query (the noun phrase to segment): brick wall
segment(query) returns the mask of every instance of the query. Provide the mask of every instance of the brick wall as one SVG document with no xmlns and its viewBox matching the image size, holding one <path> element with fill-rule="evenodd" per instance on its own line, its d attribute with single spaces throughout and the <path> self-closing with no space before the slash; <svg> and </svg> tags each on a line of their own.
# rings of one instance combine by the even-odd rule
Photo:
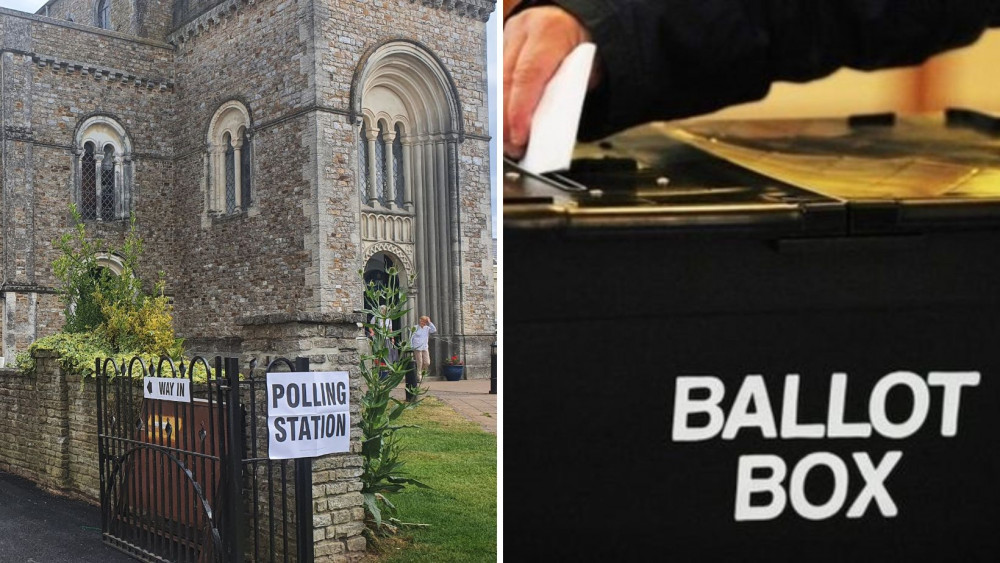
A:
<svg viewBox="0 0 1000 563">
<path fill-rule="evenodd" d="M 0 404 L 5 405 L 0 411 L 0 470 L 30 479 L 44 488 L 56 491 L 97 504 L 99 500 L 98 450 L 95 387 L 92 379 L 81 384 L 79 375 L 63 373 L 55 356 L 45 353 L 38 356 L 38 368 L 36 376 L 27 377 L 17 370 L 0 368 Z"/>
</svg>

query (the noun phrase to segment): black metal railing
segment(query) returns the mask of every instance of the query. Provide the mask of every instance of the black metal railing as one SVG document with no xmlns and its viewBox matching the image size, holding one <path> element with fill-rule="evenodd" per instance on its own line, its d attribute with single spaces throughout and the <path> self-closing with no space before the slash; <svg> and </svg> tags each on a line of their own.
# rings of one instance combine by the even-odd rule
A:
<svg viewBox="0 0 1000 563">
<path fill-rule="evenodd" d="M 223 462 L 230 458 L 220 432 L 227 422 L 218 416 L 217 408 L 223 400 L 216 380 L 206 377 L 204 382 L 195 381 L 194 370 L 179 369 L 167 358 L 149 366 L 142 358 L 134 358 L 126 364 L 109 359 L 97 362 L 97 403 L 102 525 L 105 542 L 139 559 L 147 561 L 218 561 L 227 547 L 218 528 L 220 516 L 215 507 L 222 503 Z M 143 400 L 143 384 L 154 385 L 147 377 L 163 377 L 156 384 L 186 386 L 187 401 Z M 207 374 L 211 368 L 205 358 L 191 360 Z"/>
<path fill-rule="evenodd" d="M 497 342 L 493 342 L 491 345 L 491 375 L 490 394 L 497 394 Z"/>
<path fill-rule="evenodd" d="M 268 460 L 267 451 L 266 377 L 255 377 L 253 362 L 242 376 L 237 358 L 216 357 L 212 363 L 199 356 L 186 365 L 163 358 L 154 366 L 137 357 L 121 365 L 110 359 L 97 363 L 97 406 L 102 527 L 105 542 L 143 561 L 293 561 L 309 563 L 313 562 L 311 460 Z M 186 386 L 186 399 L 175 395 L 172 400 L 144 398 L 143 386 L 165 384 L 181 382 Z M 293 371 L 309 371 L 308 359 L 300 358 L 293 362 L 283 358 L 269 363 L 267 371 L 274 371 L 283 364 Z"/>
</svg>

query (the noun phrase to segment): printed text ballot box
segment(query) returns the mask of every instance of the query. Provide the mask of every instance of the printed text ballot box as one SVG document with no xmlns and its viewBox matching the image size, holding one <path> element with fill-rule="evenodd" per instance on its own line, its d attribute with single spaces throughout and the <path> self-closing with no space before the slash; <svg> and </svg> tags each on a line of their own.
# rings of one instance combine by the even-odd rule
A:
<svg viewBox="0 0 1000 563">
<path fill-rule="evenodd" d="M 333 453 L 350 451 L 349 381 L 347 372 L 286 372 L 267 374 L 268 423 L 269 431 L 269 459 L 286 459 L 312 457 Z"/>
</svg>

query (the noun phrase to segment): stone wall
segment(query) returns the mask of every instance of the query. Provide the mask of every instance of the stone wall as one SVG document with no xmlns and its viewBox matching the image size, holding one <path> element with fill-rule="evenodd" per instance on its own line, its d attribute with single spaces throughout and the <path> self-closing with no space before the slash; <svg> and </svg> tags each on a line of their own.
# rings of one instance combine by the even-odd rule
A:
<svg viewBox="0 0 1000 563">
<path fill-rule="evenodd" d="M 170 251 L 183 254 L 191 265 L 175 294 L 176 302 L 184 304 L 176 316 L 178 329 L 191 339 L 230 338 L 241 335 L 237 320 L 240 316 L 315 311 L 312 290 L 305 285 L 306 272 L 312 267 L 303 240 L 311 226 L 305 213 L 313 193 L 305 175 L 312 166 L 310 114 L 303 112 L 312 102 L 308 75 L 301 61 L 307 56 L 308 42 L 302 38 L 300 4 L 291 1 L 243 4 L 206 24 L 206 28 L 178 45 L 175 63 L 176 72 L 185 79 L 178 89 L 177 106 L 185 108 L 174 125 L 176 144 L 176 186 L 186 197 L 177 199 L 176 215 L 177 243 Z M 229 216 L 210 216 L 207 211 L 207 128 L 219 106 L 230 100 L 240 101 L 250 112 L 252 136 L 252 205 L 248 212 Z"/>
<path fill-rule="evenodd" d="M 97 26 L 97 14 L 96 10 L 97 0 L 58 0 L 47 5 L 47 16 L 56 19 L 73 22 L 88 26 Z M 131 0 L 111 0 L 111 14 L 112 26 L 109 30 L 126 33 L 130 31 L 129 24 L 132 14 Z M 46 14 L 43 7 L 42 16 Z"/>
<path fill-rule="evenodd" d="M 173 28 L 172 15 L 173 0 L 145 0 L 137 3 L 137 10 L 134 34 L 159 41 L 163 41 Z"/>
<path fill-rule="evenodd" d="M 162 41 L 166 36 L 172 27 L 171 14 L 172 0 L 111 0 L 111 24 L 109 31 Z M 97 0 L 54 0 L 49 2 L 38 11 L 38 15 L 93 27 L 97 27 Z"/>
<path fill-rule="evenodd" d="M 50 266 L 58 254 L 53 243 L 72 226 L 69 210 L 73 192 L 73 149 L 77 126 L 90 116 L 101 115 L 111 117 L 124 127 L 133 145 L 134 180 L 133 193 L 138 228 L 148 246 L 163 248 L 172 240 L 172 150 L 168 124 L 173 93 L 172 48 L 166 44 L 0 8 L 0 78 L 3 95 L 0 111 L 2 205 L 4 218 L 2 267 L 3 271 L 3 355 L 9 362 L 34 339 L 55 332 L 62 324 L 62 305 L 54 293 L 55 280 Z M 172 269 L 179 258 L 173 253 L 149 253 L 141 273 L 145 279 L 155 279 L 157 271 Z M 128 225 L 120 221 L 90 225 L 91 233 L 114 243 L 121 240 Z"/>
<path fill-rule="evenodd" d="M 80 376 L 62 372 L 54 355 L 43 353 L 37 357 L 38 366 L 37 375 L 29 377 L 14 369 L 0 369 L 0 412 L 0 470 L 30 479 L 45 488 L 97 504 L 100 492 L 95 386 L 92 379 L 81 385 Z"/>
</svg>

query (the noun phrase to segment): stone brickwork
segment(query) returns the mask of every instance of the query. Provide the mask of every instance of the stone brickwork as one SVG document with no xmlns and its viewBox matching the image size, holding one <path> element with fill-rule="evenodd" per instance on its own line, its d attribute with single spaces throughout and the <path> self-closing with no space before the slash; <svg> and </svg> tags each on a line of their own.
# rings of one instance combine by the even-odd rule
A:
<svg viewBox="0 0 1000 563">
<path fill-rule="evenodd" d="M 96 8 L 97 0 L 57 0 L 47 4 L 48 12 L 48 17 L 61 20 L 73 22 L 88 26 L 96 26 Z M 118 20 L 119 25 L 123 19 L 127 22 L 131 17 L 131 8 L 129 0 L 111 0 L 112 21 Z M 129 28 L 120 28 L 112 27 L 110 31 L 128 32 Z M 124 18 L 120 13 L 127 11 Z"/>
<path fill-rule="evenodd" d="M 165 39 L 174 26 L 172 19 L 172 11 L 174 2 L 170 0 L 147 0 L 143 2 L 137 2 L 137 13 L 135 17 L 135 35 L 159 41 Z"/>
<path fill-rule="evenodd" d="M 89 501 L 96 504 L 99 500 L 98 448 L 95 387 L 92 379 L 82 385 L 78 375 L 64 373 L 58 365 L 58 358 L 48 354 L 41 354 L 37 359 L 38 365 L 37 376 L 27 377 L 13 369 L 0 369 L 0 450 L 0 470 L 30 479 L 45 488 Z"/>
<path fill-rule="evenodd" d="M 55 281 L 51 265 L 56 256 L 53 243 L 72 225 L 68 209 L 73 191 L 73 152 L 77 125 L 92 115 L 106 115 L 121 124 L 137 149 L 132 159 L 138 175 L 133 189 L 137 223 L 151 245 L 174 239 L 168 229 L 172 198 L 163 196 L 172 184 L 171 139 L 163 133 L 169 130 L 173 81 L 171 73 L 172 49 L 167 45 L 0 8 L 0 71 L 3 93 L 0 117 L 2 123 L 3 253 L 3 355 L 11 364 L 17 351 L 24 351 L 35 338 L 56 332 L 62 324 L 62 305 L 54 292 Z M 156 271 L 170 267 L 171 254 L 150 253 L 142 275 L 154 280 Z M 111 241 L 121 240 L 127 226 L 121 221 L 92 226 L 94 233 Z"/>
<path fill-rule="evenodd" d="M 296 4 L 257 3 L 228 14 L 206 31 L 178 45 L 175 64 L 177 74 L 185 76 L 184 86 L 177 91 L 177 104 L 189 109 L 186 118 L 178 123 L 176 181 L 198 195 L 176 202 L 177 249 L 193 267 L 175 292 L 175 302 L 191 304 L 177 311 L 178 328 L 192 338 L 207 342 L 213 337 L 242 336 L 238 321 L 242 316 L 317 311 L 305 275 L 311 266 L 303 235 L 312 228 L 304 212 L 313 193 L 305 175 L 311 167 L 309 113 L 302 112 L 311 102 L 308 76 L 299 61 L 306 56 L 308 42 L 301 37 L 297 22 L 302 16 Z M 207 125 L 220 105 L 232 99 L 242 101 L 251 114 L 252 188 L 253 204 L 248 213 L 229 217 L 209 217 L 206 203 L 208 183 L 205 172 Z M 247 42 L 257 45 L 258 56 L 248 57 Z M 235 253 L 231 241 L 240 240 L 240 251 Z"/>
<path fill-rule="evenodd" d="M 149 0 L 142 2 L 135 2 L 131 0 L 110 0 L 111 4 L 110 14 L 111 24 L 109 31 L 162 41 L 172 28 L 171 11 L 172 2 L 168 0 Z M 52 0 L 38 10 L 37 14 L 59 20 L 73 22 L 86 26 L 97 27 L 97 0 Z"/>
</svg>

